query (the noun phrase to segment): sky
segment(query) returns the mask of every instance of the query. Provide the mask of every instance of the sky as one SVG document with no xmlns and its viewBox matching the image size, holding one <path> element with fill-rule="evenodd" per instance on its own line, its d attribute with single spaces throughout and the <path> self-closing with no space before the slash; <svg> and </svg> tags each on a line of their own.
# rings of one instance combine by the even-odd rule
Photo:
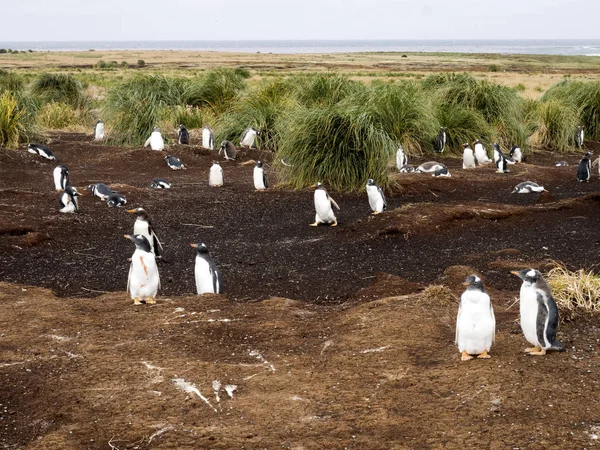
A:
<svg viewBox="0 0 600 450">
<path fill-rule="evenodd" d="M 149 0 L 0 0 L 0 15 L 2 22 L 0 29 L 0 41 L 213 40 L 386 39 L 600 39 L 600 0 L 367 0 L 305 0 L 301 1 L 269 0 L 223 0 L 201 1 L 185 0 L 171 1 Z"/>
</svg>

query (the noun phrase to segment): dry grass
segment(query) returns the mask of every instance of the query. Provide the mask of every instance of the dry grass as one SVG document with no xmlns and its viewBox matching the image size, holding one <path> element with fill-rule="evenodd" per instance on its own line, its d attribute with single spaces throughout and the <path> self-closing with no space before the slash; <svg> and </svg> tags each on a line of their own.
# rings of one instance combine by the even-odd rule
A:
<svg viewBox="0 0 600 450">
<path fill-rule="evenodd" d="M 560 311 L 562 320 L 570 320 L 579 315 L 587 313 L 600 311 L 600 275 L 581 269 L 577 271 L 571 271 L 561 264 L 556 262 L 556 266 L 548 272 L 546 279 L 552 290 L 553 296 L 557 303 Z"/>
<path fill-rule="evenodd" d="M 422 294 L 427 303 L 432 303 L 440 305 L 447 305 L 454 304 L 458 303 L 458 297 L 447 286 L 443 285 L 429 285 L 424 290 Z"/>
</svg>

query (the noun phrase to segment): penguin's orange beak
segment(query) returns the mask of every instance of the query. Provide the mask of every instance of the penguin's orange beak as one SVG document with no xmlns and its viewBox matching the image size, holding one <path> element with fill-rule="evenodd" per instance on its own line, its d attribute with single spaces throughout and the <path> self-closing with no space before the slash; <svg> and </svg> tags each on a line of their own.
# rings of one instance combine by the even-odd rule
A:
<svg viewBox="0 0 600 450">
<path fill-rule="evenodd" d="M 128 239 L 132 239 L 132 236 L 130 235 L 124 235 L 124 238 Z"/>
<path fill-rule="evenodd" d="M 519 276 L 519 272 L 517 271 L 511 271 L 510 273 L 514 275 Z"/>
<path fill-rule="evenodd" d="M 131 209 L 126 211 L 129 213 L 135 213 L 136 211 L 136 209 Z"/>
<path fill-rule="evenodd" d="M 465 282 L 461 283 L 465 286 L 467 286 L 471 284 L 468 282 Z"/>
<path fill-rule="evenodd" d="M 191 246 L 189 247 L 196 248 L 198 247 L 198 245 L 193 243 L 189 245 Z"/>
</svg>

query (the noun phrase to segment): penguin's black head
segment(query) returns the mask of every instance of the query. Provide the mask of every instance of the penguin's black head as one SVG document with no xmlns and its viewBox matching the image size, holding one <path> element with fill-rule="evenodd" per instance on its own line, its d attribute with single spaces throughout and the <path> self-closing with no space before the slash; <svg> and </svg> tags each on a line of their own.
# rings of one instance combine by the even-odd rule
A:
<svg viewBox="0 0 600 450">
<path fill-rule="evenodd" d="M 194 243 L 190 244 L 191 247 L 196 249 L 199 254 L 207 254 L 210 252 L 209 251 L 207 247 L 204 243 Z"/>
<path fill-rule="evenodd" d="M 143 208 L 139 207 L 138 208 L 127 210 L 127 212 L 135 214 L 138 217 L 143 219 L 147 219 L 148 216 L 146 212 Z"/>
<path fill-rule="evenodd" d="M 584 158 L 590 158 L 592 155 L 592 153 L 590 152 L 586 152 L 584 156 Z"/>
<path fill-rule="evenodd" d="M 156 125 L 153 129 L 154 132 L 159 132 L 160 131 L 158 127 Z"/>
<path fill-rule="evenodd" d="M 518 271 L 512 271 L 511 273 L 517 276 L 523 280 L 523 281 L 531 284 L 535 284 L 542 276 L 538 270 L 531 268 L 529 269 L 525 269 Z"/>
<path fill-rule="evenodd" d="M 261 168 L 262 168 L 263 165 L 261 161 L 256 161 L 256 167 Z"/>
<path fill-rule="evenodd" d="M 68 194 L 73 197 L 78 196 L 80 196 L 80 194 L 75 187 L 68 185 L 67 187 L 66 185 L 65 192 Z"/>
<path fill-rule="evenodd" d="M 470 145 L 468 143 L 464 143 L 463 146 L 464 149 L 469 148 Z"/>
<path fill-rule="evenodd" d="M 102 123 L 102 121 L 103 120 L 99 119 L 97 120 L 97 124 Z"/>
<path fill-rule="evenodd" d="M 182 124 L 180 124 L 178 125 L 179 129 L 183 129 L 184 127 L 184 125 Z"/>
<path fill-rule="evenodd" d="M 213 165 L 215 165 L 220 166 L 220 165 L 219 161 L 213 161 Z"/>
<path fill-rule="evenodd" d="M 131 240 L 136 246 L 136 248 L 142 250 L 146 252 L 151 252 L 151 248 L 149 243 L 146 237 L 140 234 L 136 234 L 138 235 L 124 235 L 125 238 Z"/>
<path fill-rule="evenodd" d="M 440 129 L 443 133 L 446 129 L 446 127 L 441 127 Z"/>
<path fill-rule="evenodd" d="M 324 189 L 324 185 L 320 182 L 318 182 L 312 186 L 313 188 L 318 189 Z"/>
<path fill-rule="evenodd" d="M 468 286 L 467 289 L 474 289 L 482 291 L 484 290 L 482 281 L 477 275 L 473 274 L 469 276 L 468 276 L 466 280 L 463 284 L 463 285 Z"/>
<path fill-rule="evenodd" d="M 225 140 L 226 141 L 222 141 L 221 145 L 221 149 L 223 150 L 229 145 L 229 141 Z"/>
<path fill-rule="evenodd" d="M 369 186 L 374 186 L 376 184 L 374 180 L 372 179 L 368 179 L 367 184 Z"/>
<path fill-rule="evenodd" d="M 493 143 L 493 147 L 497 150 L 500 151 L 500 147 L 498 143 Z"/>
</svg>

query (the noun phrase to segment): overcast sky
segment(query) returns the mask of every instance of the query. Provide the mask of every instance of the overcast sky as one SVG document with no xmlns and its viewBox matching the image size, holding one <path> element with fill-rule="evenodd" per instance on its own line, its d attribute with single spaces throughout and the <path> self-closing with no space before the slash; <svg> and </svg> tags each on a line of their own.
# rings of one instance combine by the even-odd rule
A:
<svg viewBox="0 0 600 450">
<path fill-rule="evenodd" d="M 594 39 L 600 38 L 600 0 L 382 0 L 304 0 L 300 1 L 264 0 L 161 1 L 157 0 L 0 0 L 0 41 L 175 40 L 328 39 Z"/>
</svg>

